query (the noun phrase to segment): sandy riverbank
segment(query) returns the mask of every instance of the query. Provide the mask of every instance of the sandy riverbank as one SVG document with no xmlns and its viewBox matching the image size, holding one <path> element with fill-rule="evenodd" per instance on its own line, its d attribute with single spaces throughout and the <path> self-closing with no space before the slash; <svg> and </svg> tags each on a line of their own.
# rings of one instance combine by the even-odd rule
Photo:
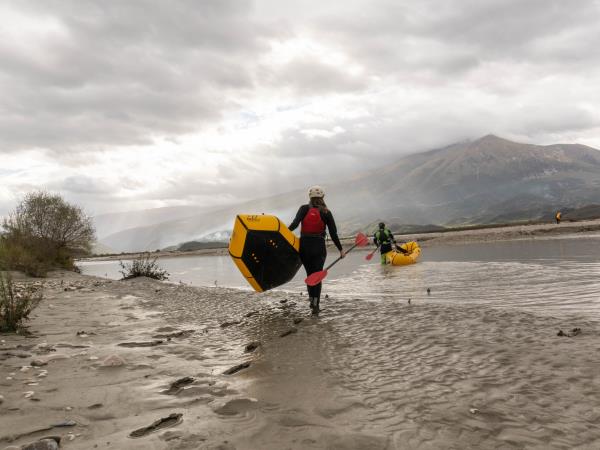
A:
<svg viewBox="0 0 600 450">
<path fill-rule="evenodd" d="M 443 292 L 421 297 L 408 304 L 405 298 L 374 300 L 324 298 L 321 317 L 311 317 L 303 295 L 264 294 L 163 284 L 146 279 L 118 282 L 68 274 L 46 280 L 46 297 L 30 324 L 31 336 L 0 335 L 0 449 L 27 443 L 48 435 L 61 436 L 63 448 L 170 449 L 499 449 L 600 448 L 600 433 L 596 426 L 600 416 L 599 323 L 572 314 L 558 318 L 534 315 L 514 309 L 444 304 Z M 129 434 L 171 415 L 169 427 L 131 439 Z M 557 331 L 581 327 L 582 333 L 573 337 L 557 337 Z M 229 376 L 223 372 L 244 362 L 250 365 Z M 247 344 L 259 343 L 255 351 L 246 352 Z"/>
<path fill-rule="evenodd" d="M 564 222 L 558 225 L 553 223 L 522 225 L 511 225 L 489 228 L 476 228 L 467 230 L 426 233 L 405 234 L 396 236 L 399 241 L 417 241 L 424 247 L 446 244 L 460 244 L 472 242 L 478 242 L 532 238 L 546 236 L 553 236 L 584 233 L 600 231 L 600 219 L 587 221 L 571 222 Z M 164 251 L 150 253 L 158 258 L 171 257 L 228 255 L 227 247 L 218 249 L 207 249 L 184 252 L 176 251 Z M 140 253 L 129 253 L 117 255 L 97 256 L 83 259 L 81 261 L 101 261 L 131 259 L 140 256 Z M 348 246 L 353 244 L 354 238 L 342 238 L 342 244 Z M 328 241 L 328 246 L 333 247 L 332 241 Z M 372 250 L 367 248 L 361 250 Z"/>
<path fill-rule="evenodd" d="M 414 240 L 420 243 L 425 247 L 442 244 L 460 244 L 472 242 L 480 242 L 499 241 L 521 239 L 526 239 L 549 236 L 555 236 L 596 232 L 600 231 L 600 219 L 588 221 L 553 223 L 522 225 L 516 225 L 488 228 L 473 229 L 457 231 L 401 235 L 400 240 Z"/>
</svg>

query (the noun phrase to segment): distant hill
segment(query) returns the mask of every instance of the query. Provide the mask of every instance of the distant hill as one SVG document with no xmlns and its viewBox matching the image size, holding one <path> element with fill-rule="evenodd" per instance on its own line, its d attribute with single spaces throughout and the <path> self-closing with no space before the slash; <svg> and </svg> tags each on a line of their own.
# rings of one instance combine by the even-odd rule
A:
<svg viewBox="0 0 600 450">
<path fill-rule="evenodd" d="M 185 252 L 190 251 L 209 249 L 224 248 L 228 246 L 228 242 L 226 241 L 221 242 L 217 241 L 209 242 L 205 242 L 191 241 L 182 244 L 178 246 L 176 250 Z"/>
<path fill-rule="evenodd" d="M 92 246 L 92 248 L 91 253 L 96 255 L 103 254 L 110 254 L 115 253 L 114 250 L 101 243 L 97 242 L 95 242 Z"/>
<path fill-rule="evenodd" d="M 562 216 L 563 221 L 567 221 L 572 220 L 572 221 L 589 220 L 600 219 L 600 205 L 596 204 L 592 205 L 587 205 L 583 207 L 573 209 L 569 208 L 564 208 L 561 210 Z M 550 221 L 554 220 L 554 213 L 546 214 L 542 217 L 546 220 Z"/>
<path fill-rule="evenodd" d="M 453 144 L 443 148 L 405 156 L 377 170 L 359 174 L 345 181 L 325 186 L 327 203 L 331 207 L 342 234 L 368 228 L 379 220 L 393 223 L 396 228 L 432 224 L 426 226 L 466 226 L 476 224 L 504 223 L 540 219 L 557 210 L 572 210 L 596 203 L 600 197 L 600 150 L 577 144 L 562 144 L 543 146 L 516 143 L 491 135 L 476 140 Z M 196 215 L 121 231 L 106 237 L 101 241 L 112 248 L 125 251 L 161 248 L 182 242 L 210 240 L 204 237 L 230 231 L 236 214 L 254 212 L 274 213 L 289 224 L 299 205 L 306 202 L 306 191 L 303 189 L 218 210 L 207 211 Z"/>
<path fill-rule="evenodd" d="M 276 214 L 282 218 L 288 217 L 291 222 L 298 204 L 304 199 L 305 191 L 298 191 L 286 193 L 264 199 L 255 200 L 220 209 L 209 210 L 192 216 L 124 230 L 112 234 L 103 238 L 102 242 L 108 246 L 125 252 L 160 249 L 178 245 L 183 242 L 192 241 L 214 241 L 215 237 L 228 236 L 231 232 L 236 214 L 262 212 Z"/>
<path fill-rule="evenodd" d="M 128 229 L 157 224 L 171 220 L 176 220 L 196 215 L 200 212 L 205 211 L 209 208 L 198 206 L 176 206 L 174 207 L 167 207 L 125 212 L 101 214 L 93 218 L 97 234 L 100 240 L 112 234 Z"/>
<path fill-rule="evenodd" d="M 581 145 L 559 145 L 541 146 L 516 143 L 490 135 L 474 141 L 456 144 L 440 149 L 404 157 L 395 164 L 347 184 L 344 188 L 350 192 L 369 193 L 360 199 L 370 206 L 366 209 L 372 214 L 376 210 L 381 217 L 384 210 L 388 217 L 407 217 L 406 223 L 466 224 L 504 221 L 514 215 L 515 221 L 532 212 L 537 216 L 550 209 L 585 206 L 598 200 L 600 193 L 600 151 Z"/>
</svg>

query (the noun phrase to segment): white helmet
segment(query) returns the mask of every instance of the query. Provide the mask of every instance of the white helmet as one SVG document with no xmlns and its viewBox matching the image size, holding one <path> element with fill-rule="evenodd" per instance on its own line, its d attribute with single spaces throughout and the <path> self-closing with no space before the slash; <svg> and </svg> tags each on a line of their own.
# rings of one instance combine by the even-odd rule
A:
<svg viewBox="0 0 600 450">
<path fill-rule="evenodd" d="M 317 185 L 314 185 L 316 186 L 313 186 L 309 189 L 308 194 L 309 198 L 323 198 L 325 194 L 323 188 Z"/>
</svg>

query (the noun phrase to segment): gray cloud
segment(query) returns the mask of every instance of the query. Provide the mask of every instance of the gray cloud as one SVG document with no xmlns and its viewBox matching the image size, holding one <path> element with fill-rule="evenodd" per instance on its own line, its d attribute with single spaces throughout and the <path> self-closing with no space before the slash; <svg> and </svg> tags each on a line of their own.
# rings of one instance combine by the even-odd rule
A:
<svg viewBox="0 0 600 450">
<path fill-rule="evenodd" d="M 432 0 L 399 2 L 390 0 L 379 2 L 367 10 L 364 4 L 344 15 L 324 14 L 315 18 L 314 32 L 345 49 L 366 65 L 379 72 L 397 71 L 400 75 L 407 72 L 433 71 L 442 76 L 453 76 L 456 72 L 469 70 L 488 61 L 526 61 L 534 64 L 547 63 L 564 63 L 565 50 L 559 43 L 567 41 L 570 58 L 589 62 L 598 60 L 597 39 L 600 8 L 596 0 L 585 0 L 578 3 L 577 7 L 559 0 L 492 0 L 483 2 L 476 0 L 455 0 L 440 2 Z M 555 44 L 546 48 L 545 43 Z"/>
<path fill-rule="evenodd" d="M 368 85 L 368 80 L 362 76 L 354 76 L 347 72 L 347 69 L 330 64 L 328 64 L 306 57 L 294 59 L 276 70 L 271 71 L 264 69 L 265 74 L 264 76 L 271 86 L 275 86 L 279 88 L 290 88 L 300 95 L 310 95 L 329 94 L 338 92 L 359 91 L 364 90 Z"/>
<path fill-rule="evenodd" d="M 264 39 L 274 32 L 251 18 L 249 7 L 232 1 L 191 2 L 182 0 L 175 2 L 43 2 L 14 3 L 38 20 L 54 20 L 58 25 L 44 37 L 32 35 L 24 45 L 9 41 L 0 41 L 0 87 L 6 95 L 0 109 L 0 153 L 31 147 L 50 148 L 59 151 L 65 147 L 75 149 L 95 144 L 148 144 L 157 135 L 176 135 L 197 130 L 206 122 L 217 120 L 222 112 L 233 104 L 228 95 L 230 91 L 251 89 L 253 83 L 250 64 L 265 47 Z"/>
<path fill-rule="evenodd" d="M 108 183 L 101 180 L 83 175 L 77 176 L 69 176 L 62 181 L 53 185 L 49 185 L 48 187 L 53 190 L 59 190 L 78 195 L 103 195 L 108 194 L 115 188 Z"/>
<path fill-rule="evenodd" d="M 582 0 L 575 5 L 560 0 L 515 0 L 383 1 L 349 0 L 343 2 L 259 0 L 239 3 L 233 0 L 120 2 L 32 0 L 6 4 L 35 23 L 12 39 L 0 39 L 0 155 L 14 155 L 32 147 L 47 151 L 55 165 L 65 168 L 64 180 L 39 181 L 99 210 L 145 207 L 155 204 L 207 203 L 225 204 L 338 178 L 384 165 L 407 153 L 421 151 L 489 133 L 537 143 L 580 140 L 594 146 L 600 126 L 600 94 L 596 81 L 600 75 L 600 3 L 596 0 Z M 259 127 L 264 120 L 278 128 L 237 153 L 224 144 L 199 148 L 227 158 L 214 158 L 214 178 L 182 159 L 180 172 L 172 167 L 154 184 L 126 177 L 136 167 L 112 167 L 119 176 L 119 185 L 106 185 L 106 173 L 85 172 L 86 166 L 101 167 L 106 156 L 129 146 L 143 158 L 145 145 L 166 141 L 185 146 L 185 135 L 211 128 L 225 135 L 237 127 Z M 291 53 L 275 64 L 269 57 L 273 47 L 292 39 L 305 40 L 345 57 L 340 60 L 308 52 Z M 36 186 L 34 175 L 19 183 L 13 172 L 0 171 L 0 181 L 11 180 L 0 194 L 0 211 L 18 193 Z M 115 193 L 127 185 L 140 196 L 124 199 Z"/>
</svg>

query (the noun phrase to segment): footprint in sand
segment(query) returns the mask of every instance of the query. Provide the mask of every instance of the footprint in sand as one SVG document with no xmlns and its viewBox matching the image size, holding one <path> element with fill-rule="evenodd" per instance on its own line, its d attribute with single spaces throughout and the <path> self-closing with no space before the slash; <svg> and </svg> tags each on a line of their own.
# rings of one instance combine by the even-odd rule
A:
<svg viewBox="0 0 600 450">
<path fill-rule="evenodd" d="M 153 336 L 154 339 L 167 339 L 169 340 L 173 338 L 180 338 L 187 337 L 194 333 L 196 331 L 191 329 L 189 330 L 180 330 L 175 332 L 163 334 L 158 334 Z"/>
<path fill-rule="evenodd" d="M 261 344 L 260 342 L 251 342 L 245 346 L 245 352 L 247 353 L 251 353 L 255 351 Z"/>
<path fill-rule="evenodd" d="M 297 332 L 298 331 L 296 328 L 292 328 L 280 334 L 280 337 L 285 337 L 292 334 Z"/>
<path fill-rule="evenodd" d="M 183 421 L 183 414 L 178 413 L 174 413 L 164 418 L 159 419 L 150 425 L 133 431 L 129 435 L 129 437 L 134 438 L 138 438 L 143 437 L 151 433 L 158 431 L 162 429 L 171 427 L 175 426 L 179 424 Z"/>
<path fill-rule="evenodd" d="M 170 395 L 176 395 L 186 386 L 194 382 L 195 380 L 194 378 L 190 377 L 184 377 L 177 380 L 170 385 L 169 389 L 162 392 L 163 394 Z"/>
<path fill-rule="evenodd" d="M 216 414 L 228 416 L 235 415 L 249 411 L 257 409 L 259 405 L 257 399 L 243 398 L 239 399 L 231 400 L 221 407 L 215 410 Z"/>
<path fill-rule="evenodd" d="M 118 346 L 123 347 L 131 348 L 138 347 L 150 347 L 157 346 L 163 344 L 164 340 L 151 340 L 153 341 L 145 342 L 126 342 L 117 344 Z"/>
<path fill-rule="evenodd" d="M 250 367 L 251 363 L 249 362 L 244 362 L 229 369 L 222 373 L 225 375 L 232 375 L 237 373 L 249 367 Z"/>
</svg>

